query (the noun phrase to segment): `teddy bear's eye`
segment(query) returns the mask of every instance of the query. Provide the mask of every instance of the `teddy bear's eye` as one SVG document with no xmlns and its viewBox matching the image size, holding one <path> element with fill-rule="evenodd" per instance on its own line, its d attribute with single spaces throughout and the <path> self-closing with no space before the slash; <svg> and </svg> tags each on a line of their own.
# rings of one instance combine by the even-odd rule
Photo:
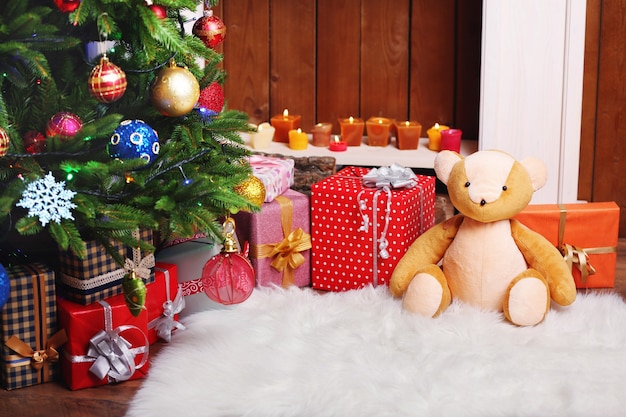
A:
<svg viewBox="0 0 626 417">
<path fill-rule="evenodd" d="M 507 186 L 505 184 L 502 188 L 503 191 L 506 191 L 507 190 Z"/>
<path fill-rule="evenodd" d="M 470 186 L 470 182 L 469 181 L 465 183 L 465 186 L 466 188 Z"/>
</svg>

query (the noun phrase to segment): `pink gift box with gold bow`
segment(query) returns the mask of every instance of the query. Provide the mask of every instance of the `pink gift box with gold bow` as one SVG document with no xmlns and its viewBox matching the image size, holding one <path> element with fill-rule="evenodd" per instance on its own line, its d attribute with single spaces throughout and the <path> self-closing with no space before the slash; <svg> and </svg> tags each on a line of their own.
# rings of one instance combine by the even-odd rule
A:
<svg viewBox="0 0 626 417">
<path fill-rule="evenodd" d="M 293 285 L 302 287 L 310 285 L 310 253 L 311 245 L 309 200 L 308 196 L 294 190 L 289 189 L 270 203 L 264 203 L 259 213 L 239 212 L 234 216 L 238 240 L 242 243 L 249 241 L 250 261 L 256 273 L 257 285 L 264 286 L 276 285 L 286 287 Z"/>
<path fill-rule="evenodd" d="M 257 155 L 249 156 L 249 161 L 252 168 L 253 175 L 261 180 L 265 187 L 266 193 L 265 202 L 272 202 L 278 196 L 282 194 L 292 186 L 294 185 L 294 159 L 284 159 Z"/>
</svg>

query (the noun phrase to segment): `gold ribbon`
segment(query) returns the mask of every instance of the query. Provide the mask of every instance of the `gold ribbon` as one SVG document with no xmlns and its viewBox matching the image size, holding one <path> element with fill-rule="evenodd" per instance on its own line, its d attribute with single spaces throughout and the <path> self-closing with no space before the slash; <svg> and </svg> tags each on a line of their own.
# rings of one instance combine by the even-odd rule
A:
<svg viewBox="0 0 626 417">
<path fill-rule="evenodd" d="M 57 361 L 59 356 L 57 349 L 67 341 L 67 336 L 65 330 L 63 329 L 56 333 L 47 341 L 45 349 L 39 350 L 34 350 L 17 336 L 13 334 L 4 344 L 19 355 L 12 355 L 7 359 L 10 361 L 20 358 L 31 358 L 30 365 L 36 370 L 40 370 L 46 363 Z M 12 367 L 23 366 L 28 362 L 24 362 L 20 363 L 15 363 L 11 365 Z"/>
<path fill-rule="evenodd" d="M 305 262 L 305 258 L 300 252 L 311 249 L 311 236 L 300 228 L 291 231 L 293 222 L 293 202 L 288 198 L 283 196 L 279 196 L 274 200 L 279 203 L 280 207 L 281 226 L 285 237 L 282 241 L 276 243 L 262 244 L 253 244 L 250 249 L 251 256 L 258 259 L 267 258 L 273 258 L 271 266 L 278 271 L 283 273 L 282 286 L 287 287 L 294 284 L 294 277 L 295 269 L 299 267 Z"/>
<path fill-rule="evenodd" d="M 616 253 L 616 247 L 607 246 L 605 247 L 583 248 L 574 245 L 563 243 L 566 223 L 566 218 L 567 210 L 564 204 L 559 204 L 560 214 L 558 236 L 558 247 L 570 271 L 572 271 L 575 264 L 581 273 L 581 282 L 585 284 L 589 276 L 595 274 L 596 270 L 589 261 L 589 255 L 598 254 Z"/>
</svg>

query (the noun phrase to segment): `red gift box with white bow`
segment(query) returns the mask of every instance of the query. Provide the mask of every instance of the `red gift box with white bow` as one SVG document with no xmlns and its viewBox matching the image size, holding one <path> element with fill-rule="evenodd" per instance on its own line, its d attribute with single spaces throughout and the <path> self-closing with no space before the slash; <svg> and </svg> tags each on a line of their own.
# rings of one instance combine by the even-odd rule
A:
<svg viewBox="0 0 626 417">
<path fill-rule="evenodd" d="M 335 174 L 313 185 L 311 191 L 312 278 L 312 288 L 331 291 L 341 291 L 361 288 L 370 285 L 386 285 L 395 267 L 413 241 L 421 234 L 434 225 L 435 215 L 435 178 L 431 176 L 415 175 L 411 169 L 395 164 L 388 167 L 374 168 L 346 167 Z"/>
<path fill-rule="evenodd" d="M 85 306 L 61 298 L 57 299 L 59 326 L 66 331 L 68 341 L 64 345 L 60 356 L 61 374 L 70 389 L 75 390 L 143 378 L 147 375 L 149 367 L 148 356 L 149 352 L 147 311 L 143 311 L 136 317 L 132 315 L 125 302 L 122 294 Z"/>
</svg>

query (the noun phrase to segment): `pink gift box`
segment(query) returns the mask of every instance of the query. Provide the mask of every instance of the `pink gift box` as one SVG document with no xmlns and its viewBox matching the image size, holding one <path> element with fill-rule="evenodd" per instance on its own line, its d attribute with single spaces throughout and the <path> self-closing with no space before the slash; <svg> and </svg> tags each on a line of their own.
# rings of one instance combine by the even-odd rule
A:
<svg viewBox="0 0 626 417">
<path fill-rule="evenodd" d="M 237 236 L 240 242 L 248 241 L 250 245 L 250 260 L 256 273 L 257 285 L 264 286 L 276 285 L 286 287 L 293 285 L 301 287 L 310 285 L 310 213 L 308 196 L 294 190 L 289 189 L 273 201 L 262 205 L 261 211 L 257 213 L 239 212 L 235 216 Z"/>
<path fill-rule="evenodd" d="M 294 182 L 294 160 L 269 157 L 257 155 L 249 156 L 249 161 L 253 171 L 253 175 L 261 180 L 265 186 L 266 192 L 265 202 L 272 202 L 277 196 L 282 194 L 293 186 Z"/>
<path fill-rule="evenodd" d="M 364 185 L 363 177 L 371 171 L 367 168 L 347 167 L 332 176 L 313 185 L 311 191 L 312 273 L 312 288 L 330 291 L 342 291 L 361 288 L 370 285 L 386 285 L 395 267 L 413 241 L 435 223 L 435 177 L 418 175 L 410 181 L 415 183 L 409 188 L 391 188 L 388 192 L 383 189 Z M 384 237 L 388 243 L 386 247 L 380 240 Z"/>
</svg>

